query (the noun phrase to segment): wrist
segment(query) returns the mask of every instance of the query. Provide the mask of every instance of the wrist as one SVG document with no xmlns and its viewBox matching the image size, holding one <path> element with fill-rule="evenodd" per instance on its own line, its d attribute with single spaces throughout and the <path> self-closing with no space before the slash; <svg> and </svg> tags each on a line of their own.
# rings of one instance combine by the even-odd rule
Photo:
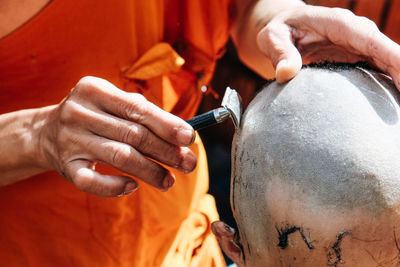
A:
<svg viewBox="0 0 400 267">
<path fill-rule="evenodd" d="M 41 130 L 46 123 L 47 117 L 52 107 L 45 107 L 47 108 L 22 110 L 10 113 L 4 114 L 0 116 L 0 145 L 2 153 L 0 153 L 0 186 L 10 184 L 51 169 L 51 165 L 47 161 L 42 152 L 40 137 Z"/>
<path fill-rule="evenodd" d="M 46 134 L 49 127 L 49 123 L 51 119 L 51 114 L 55 111 L 56 106 L 50 106 L 39 109 L 36 114 L 32 120 L 31 132 L 32 138 L 32 145 L 30 148 L 31 153 L 29 154 L 34 157 L 33 162 L 34 160 L 36 166 L 41 169 L 45 170 L 49 170 L 53 169 L 52 165 L 48 159 L 48 151 L 51 146 L 49 146 L 48 138 L 46 138 Z"/>
<path fill-rule="evenodd" d="M 14 159 L 15 167 L 22 169 L 31 170 L 35 172 L 39 172 L 52 169 L 44 152 L 45 143 L 43 136 L 43 130 L 46 126 L 48 121 L 49 115 L 54 108 L 54 106 L 50 106 L 48 107 L 33 109 L 23 110 L 15 112 L 15 116 L 13 116 L 16 122 L 14 126 L 13 135 L 15 136 L 15 140 L 9 140 L 15 145 L 10 144 L 21 152 L 13 155 Z"/>
</svg>

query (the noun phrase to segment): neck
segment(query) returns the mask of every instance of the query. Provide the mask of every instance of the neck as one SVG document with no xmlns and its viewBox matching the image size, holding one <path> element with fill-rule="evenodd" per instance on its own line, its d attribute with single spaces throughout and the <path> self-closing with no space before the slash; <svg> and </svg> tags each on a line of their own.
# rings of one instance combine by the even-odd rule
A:
<svg viewBox="0 0 400 267">
<path fill-rule="evenodd" d="M 51 0 L 23 0 L 19 1 L 11 0 L 2 0 L 0 3 L 0 38 L 4 37 L 12 32 L 17 29 L 28 21 L 44 8 Z"/>
</svg>

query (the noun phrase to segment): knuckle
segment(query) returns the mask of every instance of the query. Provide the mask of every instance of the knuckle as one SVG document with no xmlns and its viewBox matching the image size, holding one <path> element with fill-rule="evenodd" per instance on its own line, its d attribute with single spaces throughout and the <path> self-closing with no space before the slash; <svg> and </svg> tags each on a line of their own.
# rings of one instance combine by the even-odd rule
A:
<svg viewBox="0 0 400 267">
<path fill-rule="evenodd" d="M 339 8 L 335 7 L 330 9 L 330 16 L 327 17 L 331 19 L 329 20 L 332 20 L 342 27 L 348 27 L 348 25 L 353 25 L 356 20 L 358 19 L 357 16 L 355 16 L 353 12 L 347 9 Z"/>
<path fill-rule="evenodd" d="M 258 33 L 258 40 L 261 41 L 267 41 L 271 39 L 275 35 L 275 31 L 276 23 L 272 22 L 268 24 Z"/>
<path fill-rule="evenodd" d="M 366 17 L 358 17 L 358 18 L 360 22 L 360 24 L 361 24 L 365 27 L 366 27 L 371 31 L 379 31 L 379 30 L 375 22 Z"/>
<path fill-rule="evenodd" d="M 354 16 L 354 13 L 348 9 L 341 8 L 337 7 L 334 7 L 330 9 L 330 12 L 332 12 L 332 14 L 337 14 L 335 15 L 345 17 Z"/>
<path fill-rule="evenodd" d="M 271 57 L 274 55 L 274 51 L 278 49 L 284 44 L 289 33 L 289 26 L 276 22 L 271 22 L 266 26 L 258 33 L 257 38 L 257 45 L 267 56 Z"/>
<path fill-rule="evenodd" d="M 366 47 L 367 51 L 368 55 L 369 55 L 373 58 L 379 51 L 378 51 L 379 49 L 377 45 L 374 41 L 369 40 L 368 42 L 367 40 L 367 49 Z"/>
<path fill-rule="evenodd" d="M 117 168 L 121 168 L 126 165 L 128 164 L 131 154 L 130 148 L 126 146 L 122 146 L 113 150 L 111 154 L 111 160 L 110 160 L 112 165 Z"/>
<path fill-rule="evenodd" d="M 182 164 L 184 160 L 184 156 L 180 151 L 179 147 L 175 146 L 169 146 L 167 153 L 169 155 L 170 155 L 174 162 L 173 163 L 175 166 L 180 167 Z"/>
<path fill-rule="evenodd" d="M 122 114 L 125 114 L 125 116 L 136 122 L 140 123 L 143 122 L 144 118 L 148 112 L 148 102 L 145 97 L 139 94 L 134 94 L 130 102 L 129 100 L 125 105 L 121 105 L 122 110 L 121 111 Z"/>
<path fill-rule="evenodd" d="M 166 129 L 166 130 L 168 134 L 170 139 L 176 141 L 174 142 L 178 142 L 179 139 L 180 141 L 180 133 L 182 130 L 182 128 L 178 127 L 172 127 L 168 129 Z M 195 134 L 194 132 L 193 134 Z"/>
<path fill-rule="evenodd" d="M 136 99 L 136 101 L 137 101 L 141 102 L 140 101 L 144 102 L 147 101 L 146 96 L 145 98 L 142 94 L 136 93 L 132 93 L 132 97 Z"/>
<path fill-rule="evenodd" d="M 90 93 L 96 90 L 98 90 L 98 78 L 91 76 L 86 76 L 82 78 L 81 78 L 76 85 L 73 91 L 74 94 L 85 94 Z"/>
<path fill-rule="evenodd" d="M 131 127 L 126 127 L 123 126 L 119 127 L 118 131 L 120 134 L 120 138 L 121 142 L 128 144 L 132 144 L 133 139 L 134 131 Z"/>
<path fill-rule="evenodd" d="M 63 127 L 61 127 L 57 133 L 56 138 L 56 143 L 59 144 L 65 144 L 70 143 L 71 139 L 71 134 L 67 128 Z"/>
<path fill-rule="evenodd" d="M 184 159 L 184 156 L 180 153 L 181 151 L 180 147 L 170 144 L 165 144 L 159 147 L 160 148 L 156 155 L 162 162 L 166 164 L 175 168 L 180 167 Z"/>
<path fill-rule="evenodd" d="M 83 112 L 83 107 L 71 99 L 67 99 L 62 105 L 60 112 L 60 121 L 64 123 L 80 118 L 80 114 L 81 116 Z"/>
<path fill-rule="evenodd" d="M 120 140 L 124 143 L 132 145 L 133 147 L 137 147 L 141 145 L 141 144 L 145 138 L 146 133 L 144 133 L 143 127 L 138 126 L 134 125 L 132 125 L 128 127 L 121 127 L 120 132 L 121 136 Z"/>
<path fill-rule="evenodd" d="M 273 21 L 269 23 L 262 29 L 264 30 L 261 30 L 265 33 L 264 34 L 268 36 L 275 32 L 275 28 L 277 27 L 278 23 Z"/>
<path fill-rule="evenodd" d="M 364 28 L 370 29 L 371 30 L 378 30 L 378 28 L 375 22 L 364 16 L 358 16 L 356 15 L 351 11 L 347 9 L 339 8 L 332 8 L 332 12 L 333 16 L 335 16 L 341 21 L 348 24 L 349 25 L 354 25 L 354 23 L 356 23 Z"/>
<path fill-rule="evenodd" d="M 377 37 L 380 33 L 380 32 L 376 24 L 372 21 L 366 18 L 362 19 L 364 20 L 363 24 L 367 30 L 365 39 L 366 47 L 367 54 L 371 56 L 376 56 L 374 55 L 379 54 L 378 50 Z"/>
<path fill-rule="evenodd" d="M 88 87 L 94 86 L 96 78 L 92 76 L 85 76 L 83 77 L 78 81 L 77 86 Z"/>
<path fill-rule="evenodd" d="M 149 131 L 143 127 L 136 127 L 135 130 L 135 134 L 133 139 L 132 142 L 134 146 L 139 148 L 140 149 L 141 149 L 146 146 L 151 146 L 151 144 L 149 141 Z"/>
</svg>

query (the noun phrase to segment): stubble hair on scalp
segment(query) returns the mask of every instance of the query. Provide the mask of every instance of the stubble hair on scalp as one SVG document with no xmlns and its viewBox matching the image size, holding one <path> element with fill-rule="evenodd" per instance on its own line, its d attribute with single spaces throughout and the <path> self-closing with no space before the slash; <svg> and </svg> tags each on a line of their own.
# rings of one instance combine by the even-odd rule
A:
<svg viewBox="0 0 400 267">
<path fill-rule="evenodd" d="M 335 266 L 341 262 L 340 242 L 351 236 L 357 219 L 351 217 L 366 213 L 372 222 L 390 211 L 396 210 L 400 202 L 400 164 L 395 164 L 393 159 L 400 156 L 400 124 L 399 93 L 389 78 L 364 66 L 347 64 L 310 65 L 302 69 L 294 79 L 283 85 L 273 81 L 257 94 L 243 115 L 241 127 L 234 137 L 232 153 L 231 192 L 231 206 L 237 222 L 244 251 L 247 256 L 260 256 L 278 248 L 284 251 L 290 244 L 291 236 L 296 235 L 304 241 L 302 245 L 305 249 L 310 251 L 322 245 L 322 240 L 314 240 L 315 231 L 332 237 L 332 242 L 325 251 L 332 259 L 331 266 Z"/>
</svg>

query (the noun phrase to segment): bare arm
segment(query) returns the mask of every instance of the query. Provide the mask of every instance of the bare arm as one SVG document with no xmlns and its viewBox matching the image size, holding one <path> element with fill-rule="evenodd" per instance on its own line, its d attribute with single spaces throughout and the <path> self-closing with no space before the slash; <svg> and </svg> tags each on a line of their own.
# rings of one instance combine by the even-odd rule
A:
<svg viewBox="0 0 400 267">
<path fill-rule="evenodd" d="M 1 150 L 0 157 L 0 186 L 2 186 L 16 182 L 44 171 L 50 169 L 43 156 L 39 143 L 40 131 L 50 111 L 54 109 L 54 106 L 41 109 L 37 109 L 23 110 L 6 114 L 0 116 L 0 146 Z"/>
</svg>

